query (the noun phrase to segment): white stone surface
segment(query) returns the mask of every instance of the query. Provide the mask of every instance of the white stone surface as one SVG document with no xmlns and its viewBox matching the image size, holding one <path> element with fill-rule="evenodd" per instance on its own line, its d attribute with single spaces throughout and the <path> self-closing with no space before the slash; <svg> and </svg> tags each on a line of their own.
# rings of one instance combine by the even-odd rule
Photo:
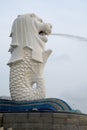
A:
<svg viewBox="0 0 87 130">
<path fill-rule="evenodd" d="M 15 19 L 13 23 L 11 32 L 10 37 L 12 37 L 12 41 L 10 47 L 9 52 L 11 52 L 11 57 L 8 63 L 8 64 L 10 67 L 10 91 L 12 99 L 18 101 L 25 100 L 25 101 L 45 98 L 46 94 L 45 88 L 44 73 L 44 67 L 47 60 L 52 51 L 53 50 L 45 50 L 45 46 L 47 41 L 47 35 L 50 35 L 52 28 L 51 24 L 47 23 L 46 23 L 40 18 L 37 15 L 33 14 L 23 14 L 25 15 L 20 15 Z"/>
</svg>

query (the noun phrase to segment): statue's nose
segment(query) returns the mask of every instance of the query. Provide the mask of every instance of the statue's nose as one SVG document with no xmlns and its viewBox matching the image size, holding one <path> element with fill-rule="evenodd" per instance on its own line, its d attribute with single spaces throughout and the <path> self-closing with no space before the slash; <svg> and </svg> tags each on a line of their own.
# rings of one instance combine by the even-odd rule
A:
<svg viewBox="0 0 87 130">
<path fill-rule="evenodd" d="M 52 25 L 49 23 L 46 24 L 48 25 L 50 29 L 52 29 Z"/>
<path fill-rule="evenodd" d="M 46 23 L 47 26 L 52 29 L 52 25 L 50 23 Z"/>
<path fill-rule="evenodd" d="M 48 24 L 49 28 L 49 33 L 51 33 L 52 29 L 52 25 L 50 24 Z"/>
<path fill-rule="evenodd" d="M 50 23 L 49 25 L 52 30 L 52 25 Z"/>
</svg>

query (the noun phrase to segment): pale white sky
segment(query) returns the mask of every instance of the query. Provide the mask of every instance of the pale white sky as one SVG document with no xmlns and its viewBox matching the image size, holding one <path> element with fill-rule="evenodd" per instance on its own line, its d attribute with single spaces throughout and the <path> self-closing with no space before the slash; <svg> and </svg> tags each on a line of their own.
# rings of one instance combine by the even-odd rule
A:
<svg viewBox="0 0 87 130">
<path fill-rule="evenodd" d="M 70 34 L 87 37 L 87 1 L 85 0 L 33 0 L 2 0 L 4 1 L 0 1 L 0 78 L 1 76 L 0 85 L 0 95 L 9 95 L 9 67 L 6 65 L 10 57 L 10 55 L 8 52 L 9 47 L 11 39 L 9 37 L 10 32 L 12 23 L 15 18 L 20 14 L 31 13 L 35 13 L 41 17 L 41 18 L 47 22 L 50 22 L 53 26 L 53 32 Z M 46 65 L 45 71 L 46 87 L 47 93 L 47 97 L 54 97 L 59 98 L 64 100 L 76 109 L 80 109 L 82 112 L 87 113 L 87 41 L 82 41 L 75 39 L 74 38 L 70 39 L 63 37 L 54 36 L 50 36 L 47 44 L 47 48 L 49 48 L 53 50 L 53 52 L 48 61 Z"/>
</svg>

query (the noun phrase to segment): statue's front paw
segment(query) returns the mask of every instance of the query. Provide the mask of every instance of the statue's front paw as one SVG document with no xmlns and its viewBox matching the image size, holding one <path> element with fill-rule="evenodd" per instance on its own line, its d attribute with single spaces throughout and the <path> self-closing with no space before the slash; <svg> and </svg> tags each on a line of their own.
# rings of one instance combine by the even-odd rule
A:
<svg viewBox="0 0 87 130">
<path fill-rule="evenodd" d="M 44 63 L 46 63 L 48 58 L 52 52 L 52 50 L 51 49 L 47 49 L 49 50 L 45 51 L 43 55 Z"/>
</svg>

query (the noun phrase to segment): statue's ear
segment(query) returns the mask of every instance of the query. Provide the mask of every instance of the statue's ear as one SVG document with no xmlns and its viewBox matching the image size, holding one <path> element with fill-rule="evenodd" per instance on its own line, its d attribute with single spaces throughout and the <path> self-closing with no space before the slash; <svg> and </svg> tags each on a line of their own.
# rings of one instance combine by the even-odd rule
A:
<svg viewBox="0 0 87 130">
<path fill-rule="evenodd" d="M 16 16 L 18 17 L 22 16 L 20 15 Z"/>
</svg>

